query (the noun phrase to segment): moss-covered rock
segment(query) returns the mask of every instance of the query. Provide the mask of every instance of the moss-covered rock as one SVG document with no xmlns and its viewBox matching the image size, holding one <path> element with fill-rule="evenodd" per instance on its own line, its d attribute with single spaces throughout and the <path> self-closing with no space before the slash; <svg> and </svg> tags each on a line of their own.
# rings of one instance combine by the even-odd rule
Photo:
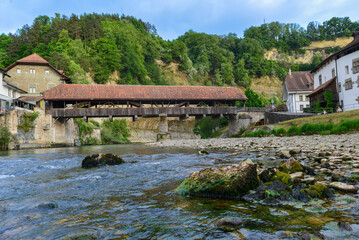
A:
<svg viewBox="0 0 359 240">
<path fill-rule="evenodd" d="M 279 171 L 287 173 L 291 173 L 300 172 L 304 170 L 300 163 L 295 159 L 293 158 L 291 158 L 286 161 L 286 162 L 279 166 Z"/>
<path fill-rule="evenodd" d="M 278 171 L 280 172 L 276 172 L 276 174 L 270 179 L 273 181 L 278 180 L 285 184 L 290 184 L 292 183 L 292 179 L 290 175 L 290 174 L 282 172 Z"/>
<path fill-rule="evenodd" d="M 180 195 L 216 198 L 239 198 L 246 194 L 250 190 L 255 189 L 259 184 L 259 179 L 257 173 L 257 164 L 250 164 L 242 163 L 240 164 L 211 168 L 207 168 L 197 172 L 194 172 L 181 183 L 176 190 Z"/>
<path fill-rule="evenodd" d="M 301 192 L 302 192 L 309 195 L 312 198 L 329 198 L 333 196 L 333 194 L 331 190 L 326 186 L 323 184 L 318 183 L 313 185 L 312 185 L 307 188 L 301 190 Z"/>
<path fill-rule="evenodd" d="M 110 153 L 105 153 L 107 154 L 97 154 L 86 156 L 84 160 L 83 158 L 82 165 L 83 168 L 88 168 L 97 167 L 105 165 L 117 165 L 121 164 L 125 162 L 121 157 Z"/>
</svg>

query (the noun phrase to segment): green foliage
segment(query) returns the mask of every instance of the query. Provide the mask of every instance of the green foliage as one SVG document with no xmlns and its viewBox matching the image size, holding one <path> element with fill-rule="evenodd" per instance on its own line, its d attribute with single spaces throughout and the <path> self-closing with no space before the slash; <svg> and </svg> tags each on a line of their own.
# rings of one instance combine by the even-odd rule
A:
<svg viewBox="0 0 359 240">
<path fill-rule="evenodd" d="M 267 132 L 261 129 L 255 132 L 247 133 L 244 134 L 243 137 L 261 137 L 266 136 L 272 134 L 276 136 L 282 136 L 286 135 L 290 136 L 301 135 L 308 135 L 319 134 L 323 135 L 334 134 L 341 134 L 355 131 L 359 131 L 359 119 L 352 120 L 347 120 L 335 125 L 336 124 L 330 123 L 321 123 L 313 124 L 309 123 L 303 124 L 300 128 L 296 126 L 290 127 L 287 132 L 284 128 L 274 129 L 269 132 Z"/>
<path fill-rule="evenodd" d="M 78 126 L 79 130 L 79 134 L 80 140 L 82 145 L 95 145 L 100 144 L 99 140 L 96 138 L 89 136 L 93 133 L 94 129 L 99 129 L 99 123 L 93 120 L 86 122 L 82 119 L 78 119 L 78 118 L 74 120 L 75 122 Z"/>
<path fill-rule="evenodd" d="M 0 127 L 0 150 L 6 150 L 11 139 L 11 134 L 7 128 L 5 127 Z"/>
<path fill-rule="evenodd" d="M 102 123 L 101 128 L 101 139 L 103 144 L 116 144 L 128 142 L 130 141 L 126 138 L 130 136 L 127 127 L 127 123 L 125 119 L 117 120 L 117 119 L 112 122 L 108 120 L 106 120 Z"/>
<path fill-rule="evenodd" d="M 215 120 L 211 117 L 207 117 L 196 121 L 193 131 L 196 135 L 200 135 L 202 139 L 204 139 L 209 138 L 214 136 L 216 132 L 216 129 L 218 129 L 228 125 L 228 119 L 224 117 Z"/>
<path fill-rule="evenodd" d="M 265 105 L 263 98 L 258 94 L 253 91 L 252 89 L 248 88 L 245 91 L 245 95 L 247 96 L 248 100 L 246 102 L 246 106 L 249 107 L 264 107 Z"/>
<path fill-rule="evenodd" d="M 18 124 L 18 128 L 22 129 L 25 133 L 29 132 L 29 131 L 34 129 L 35 128 L 35 124 L 34 122 L 39 115 L 39 112 L 27 113 L 25 112 L 21 119 L 20 124 Z"/>
<path fill-rule="evenodd" d="M 290 136 L 299 135 L 301 134 L 301 130 L 300 128 L 296 126 L 293 126 L 289 128 L 287 132 L 287 135 Z"/>
<path fill-rule="evenodd" d="M 324 92 L 324 96 L 326 103 L 326 107 L 332 108 L 333 106 L 333 100 L 334 96 L 332 92 L 330 91 L 326 91 Z"/>
<path fill-rule="evenodd" d="M 239 38 L 233 33 L 221 36 L 195 32 L 191 29 L 183 35 L 172 41 L 165 41 L 158 35 L 154 26 L 133 17 L 115 14 L 94 14 L 74 15 L 68 16 L 57 14 L 53 17 L 41 16 L 35 18 L 31 26 L 26 25 L 14 34 L 0 34 L 0 67 L 6 67 L 15 61 L 32 53 L 38 53 L 53 65 L 62 70 L 76 83 L 88 84 L 86 73 L 89 73 L 96 83 L 106 84 L 111 80 L 115 80 L 121 84 L 171 84 L 169 80 L 165 78 L 156 61 L 160 59 L 166 64 L 173 62 L 179 63 L 179 70 L 187 74 L 190 84 L 215 85 L 219 86 L 236 85 L 244 87 L 250 87 L 252 78 L 265 76 L 278 77 L 283 81 L 290 66 L 295 71 L 304 70 L 311 70 L 322 61 L 321 55 L 314 56 L 311 64 L 296 65 L 288 63 L 283 63 L 264 59 L 264 51 L 275 47 L 282 52 L 303 54 L 305 50 L 301 49 L 312 41 L 328 39 L 344 36 L 350 36 L 351 31 L 359 31 L 359 23 L 351 21 L 348 17 L 340 18 L 333 18 L 321 24 L 314 22 L 309 23 L 306 30 L 297 24 L 286 24 L 275 22 L 248 28 L 244 33 L 244 39 Z M 329 48 L 325 50 L 329 54 L 339 48 Z M 110 79 L 114 71 L 117 75 L 116 79 Z"/>
</svg>

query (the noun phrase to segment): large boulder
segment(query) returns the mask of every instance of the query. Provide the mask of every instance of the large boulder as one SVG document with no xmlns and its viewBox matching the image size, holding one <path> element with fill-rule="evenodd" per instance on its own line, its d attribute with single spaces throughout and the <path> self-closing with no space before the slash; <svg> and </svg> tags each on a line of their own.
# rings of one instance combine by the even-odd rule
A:
<svg viewBox="0 0 359 240">
<path fill-rule="evenodd" d="M 97 167 L 105 165 L 117 165 L 121 164 L 125 162 L 121 157 L 110 153 L 105 153 L 107 154 L 97 154 L 86 156 L 84 160 L 83 158 L 82 165 L 83 168 L 88 168 Z"/>
<path fill-rule="evenodd" d="M 182 195 L 202 197 L 231 199 L 243 197 L 248 191 L 256 188 L 259 184 L 259 178 L 257 174 L 257 165 L 248 163 L 235 164 L 235 165 L 215 167 L 213 168 L 207 168 L 193 173 L 183 181 L 177 189 L 177 192 Z"/>
</svg>

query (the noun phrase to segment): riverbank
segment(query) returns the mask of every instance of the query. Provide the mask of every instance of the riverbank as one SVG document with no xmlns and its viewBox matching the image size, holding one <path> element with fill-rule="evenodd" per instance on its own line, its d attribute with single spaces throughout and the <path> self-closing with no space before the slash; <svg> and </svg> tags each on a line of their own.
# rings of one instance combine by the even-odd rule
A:
<svg viewBox="0 0 359 240">
<path fill-rule="evenodd" d="M 154 143 L 148 143 L 147 146 L 169 148 L 180 148 L 203 149 L 209 150 L 214 149 L 231 150 L 229 149 L 238 150 L 243 150 L 256 152 L 260 151 L 283 150 L 298 149 L 303 152 L 330 151 L 359 152 L 359 146 L 357 142 L 359 138 L 359 133 L 350 133 L 352 134 L 330 135 L 317 135 L 303 136 L 281 137 L 272 136 L 257 138 L 227 138 L 205 139 L 170 140 L 166 140 Z"/>
</svg>

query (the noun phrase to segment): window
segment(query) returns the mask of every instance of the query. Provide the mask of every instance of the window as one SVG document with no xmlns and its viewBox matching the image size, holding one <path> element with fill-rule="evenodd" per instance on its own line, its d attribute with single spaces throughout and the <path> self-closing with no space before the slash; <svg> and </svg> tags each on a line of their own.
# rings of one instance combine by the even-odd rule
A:
<svg viewBox="0 0 359 240">
<path fill-rule="evenodd" d="M 34 84 L 30 84 L 29 91 L 29 93 L 36 93 L 36 85 Z"/>
<path fill-rule="evenodd" d="M 46 69 L 45 72 L 45 74 L 49 74 L 49 69 Z"/>
<path fill-rule="evenodd" d="M 307 103 L 306 108 L 309 108 L 311 106 L 308 104 Z"/>
<path fill-rule="evenodd" d="M 303 111 L 304 106 L 302 105 L 300 105 L 300 111 Z"/>
<path fill-rule="evenodd" d="M 347 66 L 345 66 L 345 73 L 348 74 L 349 74 L 349 67 Z"/>
<path fill-rule="evenodd" d="M 306 101 L 309 101 L 309 97 L 307 95 L 306 97 Z"/>
<path fill-rule="evenodd" d="M 338 92 L 341 92 L 341 83 L 338 83 Z"/>
<path fill-rule="evenodd" d="M 353 73 L 354 74 L 359 72 L 359 59 L 354 59 L 353 61 L 353 65 L 352 69 Z"/>
<path fill-rule="evenodd" d="M 359 87 L 359 77 L 358 75 L 357 84 L 358 89 Z"/>
<path fill-rule="evenodd" d="M 35 69 L 30 69 L 30 74 L 35 74 Z"/>
<path fill-rule="evenodd" d="M 335 76 L 335 69 L 333 67 L 332 72 L 332 78 L 336 77 Z"/>
<path fill-rule="evenodd" d="M 349 90 L 353 88 L 353 84 L 351 78 L 346 80 L 345 81 L 345 90 Z"/>
<path fill-rule="evenodd" d="M 21 69 L 19 68 L 17 68 L 17 73 L 20 74 L 21 73 Z"/>
<path fill-rule="evenodd" d="M 303 96 L 301 94 L 299 97 L 299 101 L 303 101 Z"/>
<path fill-rule="evenodd" d="M 322 85 L 322 75 L 319 75 L 319 85 Z"/>
</svg>

